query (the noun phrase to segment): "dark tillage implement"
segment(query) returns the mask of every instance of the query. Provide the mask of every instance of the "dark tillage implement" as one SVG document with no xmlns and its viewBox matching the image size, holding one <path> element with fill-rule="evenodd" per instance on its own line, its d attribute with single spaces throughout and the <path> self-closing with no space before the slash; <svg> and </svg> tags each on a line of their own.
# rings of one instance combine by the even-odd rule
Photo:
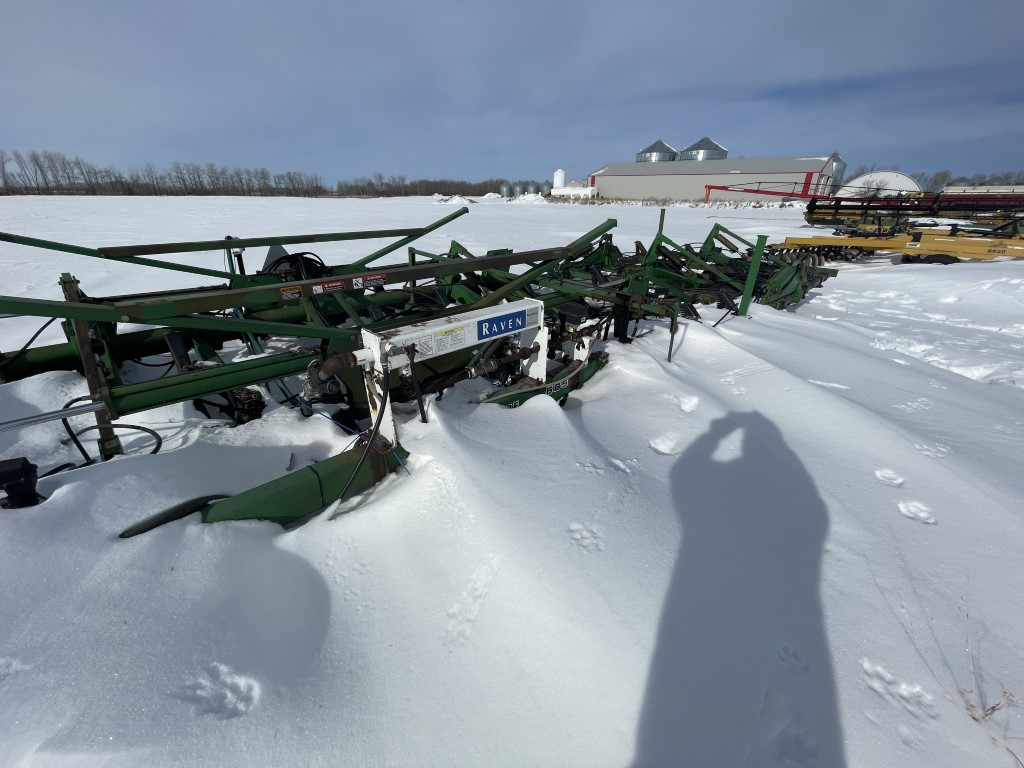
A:
<svg viewBox="0 0 1024 768">
<path fill-rule="evenodd" d="M 0 233 L 1 241 L 77 255 L 217 278 L 224 282 L 215 286 L 106 297 L 88 297 L 69 272 L 59 278 L 66 301 L 0 296 L 0 313 L 62 320 L 65 343 L 0 352 L 0 381 L 12 381 L 52 370 L 80 370 L 89 388 L 88 403 L 0 425 L 1 430 L 59 418 L 88 463 L 93 462 L 76 435 L 95 430 L 100 460 L 123 452 L 116 429 L 141 429 L 159 439 L 154 431 L 117 422 L 126 415 L 189 400 L 202 412 L 241 424 L 261 417 L 271 386 L 307 416 L 324 406 L 335 411 L 332 418 L 356 437 L 347 450 L 230 498 L 208 497 L 186 501 L 125 531 L 126 537 L 198 511 L 206 522 L 264 518 L 292 528 L 336 502 L 363 492 L 403 464 L 405 453 L 394 426 L 391 403 L 416 402 L 425 421 L 424 398 L 469 378 L 488 378 L 494 389 L 479 401 L 514 407 L 541 393 L 562 402 L 607 363 L 607 353 L 593 348 L 613 331 L 617 341 L 630 342 L 640 320 L 651 316 L 669 319 L 673 337 L 680 319 L 701 321 L 698 305 L 713 304 L 734 314 L 745 315 L 752 300 L 780 309 L 799 300 L 834 272 L 799 259 L 782 261 L 767 250 L 764 236 L 751 243 L 717 224 L 701 245 L 680 245 L 663 234 L 664 211 L 653 243 L 624 255 L 612 242 L 612 218 L 565 246 L 521 252 L 501 248 L 476 257 L 454 240 L 446 253 L 432 254 L 410 244 L 468 212 L 465 207 L 425 227 L 93 248 Z M 394 241 L 351 263 L 330 266 L 312 252 L 289 253 L 285 246 L 377 239 Z M 10 506 L 28 506 L 35 478 L 27 458 L 5 467 Z M 122 365 L 164 355 L 165 376 L 139 383 L 124 380 Z M 150 258 L 224 249 L 224 270 Z M 244 251 L 256 247 L 269 247 L 262 269 L 247 272 Z M 96 425 L 73 433 L 67 419 L 83 412 L 95 413 Z M 250 355 L 230 362 L 219 355 L 227 342 L 244 344 Z M 379 265 L 377 260 L 408 246 L 405 263 Z M 269 340 L 292 339 L 286 351 L 268 352 Z"/>
</svg>

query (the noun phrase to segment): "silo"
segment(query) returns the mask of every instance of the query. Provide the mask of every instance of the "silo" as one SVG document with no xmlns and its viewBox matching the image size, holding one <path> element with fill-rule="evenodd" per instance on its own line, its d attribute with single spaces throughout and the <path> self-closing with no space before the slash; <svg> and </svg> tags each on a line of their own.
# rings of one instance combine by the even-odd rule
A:
<svg viewBox="0 0 1024 768">
<path fill-rule="evenodd" d="M 636 163 L 672 161 L 676 159 L 676 150 L 662 141 L 658 140 L 636 154 Z"/>
<path fill-rule="evenodd" d="M 835 194 L 837 190 L 841 187 L 847 167 L 845 160 L 840 156 L 837 151 L 830 156 L 830 160 L 832 164 L 832 183 L 831 187 L 826 194 Z"/>
<path fill-rule="evenodd" d="M 500 187 L 500 193 L 501 197 L 505 198 L 509 198 L 511 194 L 511 186 L 507 183 L 503 183 Z"/>
<path fill-rule="evenodd" d="M 541 194 L 544 196 L 550 196 L 552 188 L 550 183 L 545 182 L 541 187 Z"/>
<path fill-rule="evenodd" d="M 553 188 L 557 189 L 561 189 L 565 187 L 565 172 L 563 169 L 559 169 L 554 172 L 553 183 Z"/>
<path fill-rule="evenodd" d="M 513 197 L 518 197 L 522 196 L 523 192 L 523 186 L 520 184 L 514 184 L 512 190 Z"/>
<path fill-rule="evenodd" d="M 677 153 L 677 160 L 694 160 L 698 161 L 707 160 L 722 160 L 727 159 L 728 152 L 727 149 L 705 136 L 693 144 Z"/>
<path fill-rule="evenodd" d="M 526 190 L 527 194 L 537 194 L 538 190 L 537 184 L 532 182 L 527 185 Z"/>
</svg>

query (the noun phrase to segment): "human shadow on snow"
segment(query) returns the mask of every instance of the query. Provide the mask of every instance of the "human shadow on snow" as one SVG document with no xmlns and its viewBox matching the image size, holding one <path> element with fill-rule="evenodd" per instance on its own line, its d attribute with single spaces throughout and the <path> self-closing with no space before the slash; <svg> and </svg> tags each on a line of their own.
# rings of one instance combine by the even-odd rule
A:
<svg viewBox="0 0 1024 768">
<path fill-rule="evenodd" d="M 828 530 L 828 512 L 809 474 L 773 423 L 757 412 L 733 413 L 715 421 L 680 457 L 672 472 L 672 492 L 682 525 L 682 544 L 664 605 L 637 736 L 634 766 L 822 766 L 841 768 L 845 763 L 830 654 L 826 638 L 819 590 L 821 553 Z M 715 454 L 728 453 L 729 436 L 742 429 L 742 446 L 736 457 L 719 460 Z"/>
</svg>

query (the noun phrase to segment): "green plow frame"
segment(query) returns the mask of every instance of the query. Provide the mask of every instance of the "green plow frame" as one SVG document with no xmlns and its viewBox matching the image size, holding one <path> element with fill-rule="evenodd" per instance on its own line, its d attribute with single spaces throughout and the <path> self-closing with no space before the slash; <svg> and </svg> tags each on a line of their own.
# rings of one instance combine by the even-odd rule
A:
<svg viewBox="0 0 1024 768">
<path fill-rule="evenodd" d="M 0 295 L 0 313 L 62 320 L 67 342 L 0 353 L 0 383 L 52 370 L 77 369 L 84 374 L 92 397 L 103 409 L 95 412 L 101 458 L 108 459 L 122 451 L 112 420 L 168 404 L 220 395 L 231 406 L 246 400 L 246 389 L 274 381 L 293 404 L 296 402 L 283 381 L 363 348 L 362 330 L 381 332 L 530 297 L 542 301 L 553 341 L 573 340 L 573 333 L 601 333 L 606 340 L 611 327 L 617 340 L 628 343 L 630 324 L 650 316 L 669 319 L 674 340 L 679 318 L 701 321 L 698 306 L 710 303 L 745 316 L 752 300 L 780 309 L 804 298 L 808 290 L 836 272 L 797 262 L 785 263 L 767 251 L 765 236 L 753 243 L 717 224 L 699 247 L 675 242 L 664 233 L 664 212 L 651 245 L 625 255 L 613 242 L 611 218 L 564 246 L 523 252 L 498 248 L 478 257 L 454 240 L 446 253 L 434 254 L 415 247 L 414 242 L 468 212 L 465 207 L 424 227 L 90 248 L 0 232 L 0 241 L 85 257 L 215 278 L 223 282 L 209 286 L 121 296 L 89 297 L 69 271 L 60 276 L 64 302 Z M 372 441 L 226 500 L 206 504 L 200 510 L 205 521 L 264 518 L 287 526 L 306 519 L 335 501 L 366 490 L 399 465 L 406 454 L 400 444 L 370 451 Z M 563 401 L 570 390 L 583 385 L 608 360 L 606 352 L 593 353 L 585 366 L 567 367 L 543 385 L 501 391 L 487 401 L 514 407 L 527 397 L 545 393 Z M 345 265 L 329 266 L 309 253 L 289 254 L 283 247 L 300 244 L 389 239 L 391 242 Z M 413 364 L 412 380 L 443 379 L 497 353 L 490 345 Z M 171 352 L 179 370 L 173 375 L 141 382 L 124 381 L 121 368 L 128 361 Z M 343 370 L 336 375 L 347 393 L 352 420 L 364 419 L 372 412 L 360 367 Z M 244 249 L 267 246 L 268 263 L 285 265 L 279 270 L 246 272 Z M 225 270 L 180 262 L 181 256 L 223 249 Z M 220 353 L 227 341 L 242 341 L 249 349 L 249 357 L 225 362 Z M 279 336 L 303 341 L 287 351 L 267 352 L 264 340 Z M 392 371 L 382 383 L 398 397 L 409 382 Z M 402 248 L 408 249 L 405 263 L 377 263 Z M 260 414 L 234 417 L 237 424 Z M 272 263 L 269 253 L 285 254 Z"/>
</svg>

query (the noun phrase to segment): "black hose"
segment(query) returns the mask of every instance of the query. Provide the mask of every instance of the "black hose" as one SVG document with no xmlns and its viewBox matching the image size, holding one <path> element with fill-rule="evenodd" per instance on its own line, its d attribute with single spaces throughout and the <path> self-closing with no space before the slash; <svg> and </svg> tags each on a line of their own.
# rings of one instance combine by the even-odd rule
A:
<svg viewBox="0 0 1024 768">
<path fill-rule="evenodd" d="M 137 425 L 118 423 L 113 423 L 103 426 L 115 429 L 129 429 L 141 431 L 153 437 L 156 443 L 149 455 L 157 454 L 162 446 L 163 441 L 161 436 L 155 431 L 147 427 Z M 75 434 L 76 438 L 84 433 L 101 429 L 100 425 L 92 425 L 79 430 Z"/>
<path fill-rule="evenodd" d="M 81 434 L 99 429 L 99 425 L 91 425 L 75 432 L 71 429 L 68 419 L 64 418 L 61 422 L 69 437 L 84 458 L 87 465 L 94 463 L 97 459 L 90 456 L 78 438 Z M 131 429 L 144 432 L 153 437 L 156 443 L 150 455 L 158 453 L 163 443 L 162 437 L 152 429 L 137 425 L 113 423 L 105 426 L 116 429 Z M 66 409 L 77 402 L 88 401 L 96 401 L 93 396 L 82 396 L 68 401 L 62 408 Z"/>
<path fill-rule="evenodd" d="M 383 365 L 383 393 L 377 417 L 363 451 L 345 485 L 335 500 L 343 499 L 355 480 L 371 449 L 379 433 L 389 396 L 388 376 L 389 372 L 388 366 Z M 303 525 L 307 522 L 320 514 L 325 508 L 321 508 L 284 525 L 284 530 L 292 530 Z"/>
<path fill-rule="evenodd" d="M 164 362 L 158 363 L 147 363 L 138 358 L 133 358 L 129 361 L 142 367 L 162 368 L 167 367 L 168 363 Z M 174 361 L 171 361 L 170 365 L 175 365 Z"/>
<path fill-rule="evenodd" d="M 428 423 L 428 420 L 425 409 L 423 393 L 420 380 L 416 368 L 416 359 L 415 361 L 416 349 L 415 344 L 411 344 L 406 347 L 406 353 L 409 358 L 411 377 L 420 414 L 422 423 Z"/>
<path fill-rule="evenodd" d="M 119 538 L 129 538 L 149 531 L 161 525 L 181 519 L 203 509 L 212 502 L 226 498 L 226 495 L 209 495 L 182 502 L 143 520 L 127 528 L 119 534 Z"/>
<path fill-rule="evenodd" d="M 339 494 L 337 498 L 339 500 L 343 499 L 356 478 L 369 453 L 379 433 L 389 398 L 388 375 L 388 368 L 385 366 L 383 370 L 383 379 L 384 383 L 382 399 L 379 408 L 378 416 L 362 453 L 356 465 L 345 486 Z"/>
<path fill-rule="evenodd" d="M 0 367 L 6 365 L 19 357 L 26 352 L 32 343 L 41 335 L 43 331 L 57 319 L 56 317 L 50 319 L 41 326 L 25 344 L 25 345 L 5 360 L 0 361 Z"/>
<path fill-rule="evenodd" d="M 75 445 L 86 461 L 88 465 L 95 461 L 87 452 L 75 433 L 71 428 L 68 419 L 64 417 L 61 422 L 70 439 Z M 78 402 L 96 400 L 91 396 L 81 396 L 73 399 L 67 402 L 62 408 L 65 409 Z"/>
</svg>

